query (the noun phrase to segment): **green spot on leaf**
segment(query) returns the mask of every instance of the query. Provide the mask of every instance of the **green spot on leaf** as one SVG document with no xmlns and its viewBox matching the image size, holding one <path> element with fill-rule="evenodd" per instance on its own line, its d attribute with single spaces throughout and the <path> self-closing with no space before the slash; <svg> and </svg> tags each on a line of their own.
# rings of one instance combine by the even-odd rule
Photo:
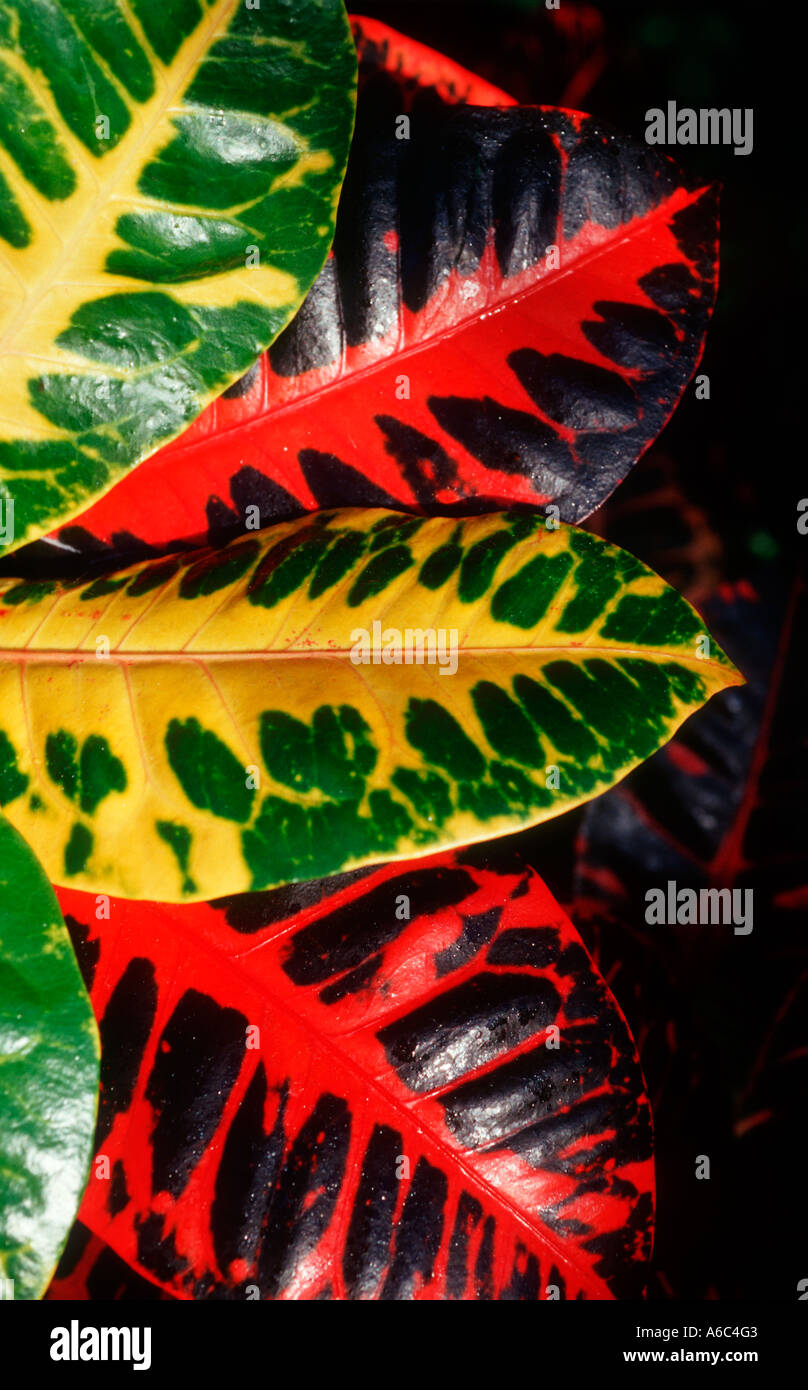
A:
<svg viewBox="0 0 808 1390">
<path fill-rule="evenodd" d="M 542 684 L 525 675 L 518 675 L 514 678 L 513 689 L 529 717 L 539 730 L 546 734 L 552 745 L 561 752 L 582 763 L 598 754 L 598 742 L 584 722 L 576 718 L 566 704 Z"/>
<path fill-rule="evenodd" d="M 45 753 L 48 775 L 70 800 L 77 801 L 82 811 L 88 814 L 94 814 L 102 800 L 114 791 L 123 792 L 127 785 L 126 771 L 122 762 L 112 753 L 107 738 L 97 735 L 90 735 L 83 744 L 79 755 L 77 739 L 65 729 L 46 737 Z"/>
<path fill-rule="evenodd" d="M 370 728 L 358 711 L 347 704 L 338 708 L 323 705 L 315 711 L 311 726 L 281 710 L 266 711 L 261 715 L 259 730 L 263 759 L 270 774 L 276 781 L 303 793 L 316 787 L 336 801 L 360 800 L 364 792 L 365 779 L 375 766 L 377 755 L 369 737 Z"/>
<path fill-rule="evenodd" d="M 361 556 L 366 544 L 366 536 L 357 530 L 339 537 L 320 561 L 313 575 L 309 589 L 309 598 L 316 599 L 340 581 L 354 566 Z"/>
<path fill-rule="evenodd" d="M 406 542 L 424 525 L 424 518 L 413 518 L 404 520 L 384 518 L 384 525 L 377 523 L 372 529 L 372 536 L 369 548 L 371 553 L 376 553 L 395 544 Z"/>
<path fill-rule="evenodd" d="M 461 567 L 458 591 L 461 602 L 471 602 L 477 600 L 487 592 L 492 582 L 497 568 L 504 557 L 517 543 L 518 538 L 509 531 L 502 531 L 486 537 L 474 544 L 464 556 Z"/>
<path fill-rule="evenodd" d="M 542 749 L 533 726 L 520 707 L 509 695 L 493 682 L 481 681 L 471 691 L 473 703 L 489 743 L 502 756 L 532 767 L 541 767 L 544 761 Z"/>
<path fill-rule="evenodd" d="M 127 788 L 127 777 L 123 763 L 111 751 L 106 738 L 92 734 L 84 742 L 81 753 L 80 766 L 80 807 L 86 814 L 93 814 L 103 799 L 113 791 L 121 793 Z"/>
<path fill-rule="evenodd" d="M 93 836 L 89 829 L 81 823 L 76 823 L 73 827 L 64 854 L 64 865 L 66 874 L 72 877 L 84 871 L 88 860 L 93 850 Z"/>
<path fill-rule="evenodd" d="M 128 586 L 127 593 L 133 597 L 141 597 L 166 584 L 177 574 L 180 568 L 180 561 L 170 560 L 146 568 L 134 578 Z"/>
<path fill-rule="evenodd" d="M 191 600 L 215 593 L 233 584 L 243 577 L 254 562 L 261 548 L 257 541 L 248 541 L 230 548 L 220 554 L 205 557 L 190 567 L 179 585 L 179 595 L 182 599 Z"/>
<path fill-rule="evenodd" d="M 395 545 L 374 556 L 357 577 L 347 596 L 347 602 L 350 607 L 357 607 L 367 599 L 375 596 L 413 565 L 414 561 L 409 547 L 405 545 Z"/>
<path fill-rule="evenodd" d="M 551 602 L 560 588 L 573 564 L 573 557 L 568 553 L 562 552 L 553 556 L 538 555 L 502 584 L 492 597 L 491 610 L 494 619 L 525 629 L 534 628 L 544 616 Z"/>
<path fill-rule="evenodd" d="M 663 646 L 668 648 L 683 645 L 703 631 L 703 621 L 674 590 L 667 589 L 658 596 L 625 595 L 608 618 L 602 629 L 602 635 L 609 640 L 634 644 Z"/>
<path fill-rule="evenodd" d="M 79 594 L 79 600 L 85 602 L 110 595 L 124 586 L 127 582 L 126 578 L 122 579 L 98 578 Z"/>
<path fill-rule="evenodd" d="M 248 587 L 248 600 L 254 605 L 269 609 L 298 589 L 319 565 L 331 545 L 333 537 L 322 530 L 322 523 L 317 522 L 304 530 L 287 537 L 269 550 L 257 568 Z"/>
<path fill-rule="evenodd" d="M 608 603 L 619 592 L 622 553 L 609 554 L 598 539 L 586 532 L 573 532 L 569 533 L 571 548 L 580 558 L 574 574 L 577 592 L 566 604 L 556 626 L 558 631 L 572 633 L 585 631 L 593 625 Z"/>
<path fill-rule="evenodd" d="M 71 800 L 76 800 L 78 785 L 78 744 L 74 736 L 67 731 L 61 730 L 54 734 L 48 734 L 45 747 L 46 768 L 49 776 L 56 785 L 60 786 L 65 795 Z"/>
<path fill-rule="evenodd" d="M 183 893 L 192 893 L 196 891 L 196 884 L 188 872 L 189 858 L 192 841 L 191 832 L 186 826 L 176 822 L 164 821 L 156 821 L 156 831 L 174 854 L 183 877 L 182 889 Z"/>
<path fill-rule="evenodd" d="M 29 784 L 29 777 L 19 771 L 16 751 L 11 741 L 6 733 L 0 729 L 0 806 L 4 806 L 9 804 L 25 792 Z"/>
<path fill-rule="evenodd" d="M 458 543 L 450 542 L 438 548 L 424 560 L 418 577 L 420 583 L 430 590 L 436 590 L 445 584 L 461 563 L 463 556 L 463 549 Z"/>
<path fill-rule="evenodd" d="M 454 717 L 442 706 L 433 700 L 413 699 L 409 701 L 406 718 L 406 735 L 409 742 L 431 764 L 445 768 L 456 781 L 474 780 L 482 776 L 485 770 L 485 759 Z"/>
<path fill-rule="evenodd" d="M 167 728 L 165 745 L 170 765 L 189 800 L 197 807 L 229 820 L 242 823 L 249 819 L 255 792 L 246 785 L 245 769 L 228 747 L 211 731 L 204 729 L 194 716 L 185 721 L 172 719 Z"/>
<path fill-rule="evenodd" d="M 41 580 L 43 581 L 26 581 L 14 586 L 3 595 L 0 603 L 15 606 L 27 603 L 34 603 L 53 592 L 57 587 L 55 581 Z"/>
<path fill-rule="evenodd" d="M 418 816 L 438 828 L 448 820 L 453 810 L 449 785 L 439 773 L 430 770 L 422 774 L 413 769 L 400 767 L 394 771 L 391 779 L 394 786 L 405 795 L 412 804 Z"/>
</svg>

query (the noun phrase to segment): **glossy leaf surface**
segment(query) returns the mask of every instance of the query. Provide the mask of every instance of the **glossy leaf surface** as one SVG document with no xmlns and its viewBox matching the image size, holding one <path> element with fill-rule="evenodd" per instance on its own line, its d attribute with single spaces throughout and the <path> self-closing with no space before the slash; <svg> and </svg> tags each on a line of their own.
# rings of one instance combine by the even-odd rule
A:
<svg viewBox="0 0 808 1390">
<path fill-rule="evenodd" d="M 128 1265 L 100 1238 L 94 1235 L 81 1221 L 76 1221 L 46 1296 L 49 1301 L 81 1301 L 168 1300 L 172 1297 Z"/>
<path fill-rule="evenodd" d="M 62 535 L 63 541 L 91 551 L 93 540 L 129 553 L 243 531 L 247 506 L 258 506 L 263 525 L 309 508 L 357 505 L 480 512 L 517 502 L 558 505 L 563 519 L 577 522 L 602 503 L 667 421 L 700 356 L 717 284 L 717 227 L 715 191 L 692 186 L 672 161 L 580 114 L 551 108 L 473 106 L 456 102 L 492 98 L 441 72 L 440 54 L 427 69 L 435 86 L 414 86 L 401 36 L 362 42 L 363 85 L 333 252 L 299 315 L 238 389 L 215 403 L 194 426 Z"/>
<path fill-rule="evenodd" d="M 28 1300 L 40 1297 L 48 1284 L 81 1199 L 90 1158 L 98 1088 L 98 1038 L 92 1009 L 83 985 L 56 897 L 32 852 L 8 822 L 0 816 L 0 1277 L 13 1283 L 13 1293 L 4 1285 L 4 1297 Z"/>
<path fill-rule="evenodd" d="M 53 880 L 128 896 L 175 901 L 257 889 L 488 838 L 557 814 L 603 790 L 658 748 L 709 695 L 742 679 L 706 634 L 699 616 L 640 561 L 575 528 L 548 529 L 538 514 L 505 513 L 459 521 L 350 510 L 293 522 L 217 551 L 151 564 L 65 590 L 49 582 L 0 582 L 0 789 L 7 814 L 35 846 Z"/>
<path fill-rule="evenodd" d="M 650 1114 L 633 1045 L 621 1015 L 569 922 L 534 873 L 517 861 L 492 873 L 479 849 L 191 908 L 111 901 L 109 921 L 96 922 L 93 898 L 63 890 L 61 901 L 90 973 L 104 1056 L 97 1155 L 108 1158 L 109 1181 L 92 1178 L 81 1219 L 125 1261 L 179 1297 L 250 1299 L 606 1299 L 640 1294 L 651 1240 L 654 1201 Z"/>
<path fill-rule="evenodd" d="M 138 0 L 124 7 L 76 0 L 6 0 L 0 11 L 0 359 L 3 383 L 0 441 L 1 550 L 14 548 L 80 511 L 162 442 L 179 434 L 210 401 L 246 370 L 291 318 L 322 267 L 333 235 L 335 210 L 352 128 L 355 56 L 342 0 L 267 0 L 253 8 L 233 0 Z"/>
</svg>

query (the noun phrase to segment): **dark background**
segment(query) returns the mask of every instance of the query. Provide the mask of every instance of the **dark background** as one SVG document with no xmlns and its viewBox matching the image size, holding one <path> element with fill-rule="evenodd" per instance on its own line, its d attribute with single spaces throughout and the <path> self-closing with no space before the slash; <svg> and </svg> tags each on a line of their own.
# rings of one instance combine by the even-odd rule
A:
<svg viewBox="0 0 808 1390">
<path fill-rule="evenodd" d="M 804 1176 L 808 971 L 808 835 L 806 831 L 805 644 L 808 628 L 803 571 L 808 538 L 797 533 L 797 502 L 807 493 L 799 421 L 803 395 L 799 330 L 804 310 L 806 217 L 791 189 L 801 187 L 789 101 L 797 92 L 786 76 L 788 54 L 798 46 L 797 11 L 751 4 L 580 3 L 568 0 L 549 12 L 542 0 L 398 0 L 367 2 L 358 9 L 447 54 L 526 104 L 568 105 L 589 112 L 642 139 L 650 106 L 754 108 L 754 147 L 748 156 L 736 156 L 730 146 L 687 146 L 670 151 L 686 168 L 722 185 L 721 279 L 718 303 L 700 370 L 710 376 L 711 400 L 697 401 L 692 385 L 664 433 L 605 507 L 585 524 L 645 559 L 693 601 L 746 677 L 747 688 L 721 695 L 685 726 L 673 745 L 588 807 L 498 845 L 519 848 L 566 906 L 602 968 L 638 1040 L 655 1116 L 658 1193 L 656 1249 L 648 1288 L 651 1299 L 798 1299 L 798 1280 L 808 1277 Z M 644 921 L 645 890 L 670 878 L 682 886 L 753 887 L 753 934 L 739 938 L 726 926 L 649 928 Z M 701 1155 L 710 1158 L 710 1180 L 695 1179 Z"/>
</svg>

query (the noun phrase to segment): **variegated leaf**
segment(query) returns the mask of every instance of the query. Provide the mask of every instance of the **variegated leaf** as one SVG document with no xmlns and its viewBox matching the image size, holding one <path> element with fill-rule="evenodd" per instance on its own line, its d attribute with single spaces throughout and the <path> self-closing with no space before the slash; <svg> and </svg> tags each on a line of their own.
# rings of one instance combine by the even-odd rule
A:
<svg viewBox="0 0 808 1390">
<path fill-rule="evenodd" d="M 351 867 L 485 839 L 546 819 L 597 794 L 649 755 L 711 694 L 742 679 L 706 633 L 697 613 L 645 565 L 588 533 L 564 525 L 553 530 L 539 514 L 503 513 L 457 521 L 370 510 L 319 513 L 213 551 L 136 566 L 116 576 L 70 586 L 3 580 L 0 589 L 0 799 L 56 881 L 131 897 L 189 901 L 331 874 Z"/>
<path fill-rule="evenodd" d="M 363 19 L 353 22 L 360 62 L 356 129 L 339 209 L 333 252 L 296 317 L 255 367 L 184 432 L 23 562 L 63 575 L 89 561 L 109 568 L 203 543 L 220 544 L 243 531 L 247 507 L 258 507 L 264 527 L 320 507 L 387 506 L 417 512 L 481 513 L 514 505 L 558 504 L 563 520 L 580 524 L 613 490 L 667 422 L 700 358 L 717 288 L 717 197 L 667 158 L 583 115 L 548 107 L 515 107 L 512 99 L 401 35 Z"/>
<path fill-rule="evenodd" d="M 209 402 L 241 375 L 289 321 L 322 267 L 330 245 L 353 119 L 355 56 L 342 0 L 265 0 L 254 8 L 235 0 L 117 0 L 4 0 L 0 8 L 0 355 L 4 398 L 0 418 L 0 554 L 78 513 L 136 463 L 182 431 Z"/>
<path fill-rule="evenodd" d="M 101 1098 L 93 1170 L 80 1217 L 109 1247 L 98 1269 L 81 1260 L 88 1290 L 104 1298 L 104 1282 L 132 1287 L 120 1259 L 183 1299 L 376 1300 L 599 1300 L 641 1297 L 653 1238 L 654 1182 L 650 1109 L 632 1039 L 620 1012 L 571 923 L 536 875 L 513 855 L 491 868 L 489 845 L 192 907 L 108 900 L 108 919 L 89 895 L 61 889 L 60 900 L 83 962 L 102 1036 Z M 55 1297 L 82 1296 L 80 1286 L 57 1278 Z M 75 1241 L 60 1273 L 67 1277 L 78 1255 Z"/>
</svg>

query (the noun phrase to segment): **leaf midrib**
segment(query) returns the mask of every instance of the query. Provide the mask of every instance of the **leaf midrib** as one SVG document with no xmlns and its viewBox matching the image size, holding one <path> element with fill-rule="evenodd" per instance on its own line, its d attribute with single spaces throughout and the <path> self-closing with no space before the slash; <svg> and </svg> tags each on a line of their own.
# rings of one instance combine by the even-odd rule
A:
<svg viewBox="0 0 808 1390">
<path fill-rule="evenodd" d="M 284 1013 L 321 1049 L 325 1057 L 335 1057 L 345 1070 L 357 1076 L 365 1089 L 374 1091 L 382 1098 L 383 1109 L 399 1118 L 403 1133 L 424 1134 L 445 1159 L 448 1171 L 461 1170 L 469 1184 L 486 1195 L 491 1205 L 502 1210 L 551 1252 L 561 1264 L 574 1269 L 584 1285 L 591 1279 L 598 1279 L 611 1296 L 609 1286 L 591 1269 L 574 1257 L 576 1253 L 560 1242 L 542 1219 L 520 1210 L 510 1198 L 472 1166 L 465 1150 L 453 1148 L 432 1124 L 426 1124 L 415 1116 L 413 1109 L 389 1091 L 355 1060 L 342 1041 L 364 1031 L 361 1026 L 346 1034 L 334 1036 L 323 1032 L 307 1014 L 273 989 L 262 986 L 243 964 L 243 958 L 233 958 L 223 952 L 211 951 L 212 958 L 223 958 L 229 967 L 260 992 L 263 1002 Z M 198 950 L 199 938 L 185 928 L 174 918 L 172 927 Z M 290 934 L 281 930 L 272 934 L 251 950 L 262 949 Z M 412 1092 L 415 1101 L 432 1099 L 431 1093 L 425 1096 Z M 497 1059 L 501 1063 L 511 1057 L 512 1048 Z M 410 1007 L 416 1007 L 425 1000 L 410 1001 Z M 394 1021 L 392 1013 L 385 1023 Z"/>
<path fill-rule="evenodd" d="M 111 651 L 110 656 L 100 659 L 93 649 L 34 649 L 20 648 L 0 648 L 0 660 L 15 664 L 24 661 L 72 664 L 78 661 L 91 661 L 100 665 L 112 664 L 189 663 L 218 661 L 229 662 L 295 659 L 349 658 L 353 648 L 323 648 L 311 649 L 207 651 L 202 649 L 191 651 Z M 708 669 L 725 674 L 728 684 L 743 684 L 743 678 L 731 665 L 671 649 L 551 644 L 538 646 L 522 645 L 472 647 L 458 646 L 457 655 L 478 657 L 504 655 L 519 657 L 546 655 L 587 658 L 598 657 L 618 659 L 638 657 L 657 662 L 679 661 L 697 670 Z M 398 666 L 427 666 L 440 668 L 439 661 L 403 662 L 353 663 L 357 669 L 375 665 L 382 668 Z"/>
<path fill-rule="evenodd" d="M 445 341 L 467 332 L 487 317 L 493 317 L 541 293 L 547 288 L 605 255 L 611 254 L 649 229 L 655 222 L 668 220 L 672 204 L 682 192 L 681 209 L 690 206 L 710 187 L 706 185 L 692 192 L 678 187 L 649 214 L 632 219 L 624 233 L 606 239 L 598 246 L 577 256 L 569 263 L 542 276 L 538 282 L 507 293 L 484 308 L 473 312 L 433 334 L 406 347 L 400 347 L 360 368 L 348 368 L 345 364 L 346 349 L 325 368 L 338 366 L 339 374 L 334 378 L 306 391 L 303 395 L 279 404 L 272 403 L 248 419 L 241 419 L 224 426 L 217 425 L 216 442 L 232 434 L 258 427 L 268 418 L 280 417 L 289 412 L 309 409 L 312 401 L 358 382 L 416 355 L 432 351 Z M 211 439 L 208 435 L 183 441 L 183 435 L 171 442 L 176 453 L 210 447 Z M 593 348 L 592 363 L 615 365 Z M 545 422 L 554 423 L 533 402 L 532 408 Z M 433 296 L 415 316 L 416 322 L 432 303 Z M 406 306 L 399 305 L 399 333 L 401 329 L 401 316 Z M 361 349 L 373 341 L 369 339 L 356 346 Z M 639 371 L 627 370 L 626 376 L 639 375 Z M 299 380 L 307 373 L 301 373 L 289 380 Z"/>
</svg>

